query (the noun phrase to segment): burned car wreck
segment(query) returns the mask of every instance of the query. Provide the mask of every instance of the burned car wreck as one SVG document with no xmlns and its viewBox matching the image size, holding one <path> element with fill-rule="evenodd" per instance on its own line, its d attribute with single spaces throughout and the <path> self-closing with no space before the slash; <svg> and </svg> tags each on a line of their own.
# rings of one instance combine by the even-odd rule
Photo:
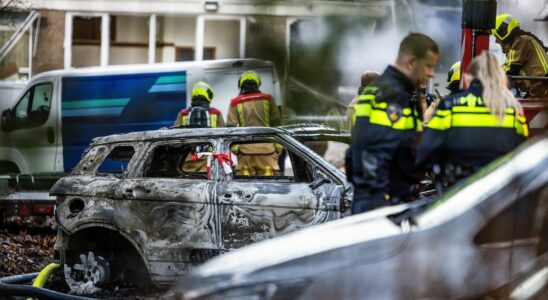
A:
<svg viewBox="0 0 548 300">
<path fill-rule="evenodd" d="M 320 128 L 307 129 L 296 126 L 289 129 L 265 128 L 165 129 L 108 136 L 95 139 L 71 174 L 59 180 L 49 192 L 57 198 L 56 220 L 58 225 L 55 257 L 64 267 L 64 278 L 72 289 L 88 281 L 96 285 L 119 279 L 131 281 L 150 281 L 155 284 L 169 284 L 189 272 L 193 266 L 221 253 L 259 241 L 286 234 L 301 228 L 334 220 L 349 214 L 352 189 L 344 174 L 296 139 L 320 140 L 325 137 L 349 139 L 348 133 L 342 135 Z M 290 168 L 283 172 L 260 176 L 248 176 L 227 165 L 233 146 L 255 143 L 274 143 L 285 150 Z M 202 152 L 211 156 L 210 169 L 205 172 L 186 167 L 193 155 Z"/>
</svg>

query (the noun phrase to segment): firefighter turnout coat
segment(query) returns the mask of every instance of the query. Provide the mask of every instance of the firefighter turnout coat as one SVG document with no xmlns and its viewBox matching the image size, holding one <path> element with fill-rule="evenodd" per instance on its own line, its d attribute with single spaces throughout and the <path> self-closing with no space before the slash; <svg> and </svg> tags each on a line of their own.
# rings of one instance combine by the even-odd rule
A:
<svg viewBox="0 0 548 300">
<path fill-rule="evenodd" d="M 508 74 L 513 65 L 519 66 L 519 74 L 512 74 L 510 75 L 533 76 L 543 77 L 548 75 L 548 55 L 545 50 L 535 38 L 529 35 L 523 34 L 522 35 L 518 35 L 514 38 L 508 38 L 509 47 L 503 67 Z M 548 81 L 533 81 L 523 80 L 517 82 L 518 87 L 522 90 L 526 92 L 528 97 L 543 98 L 548 97 Z"/>
<path fill-rule="evenodd" d="M 232 99 L 230 105 L 227 120 L 227 126 L 251 127 L 256 126 L 265 127 L 276 126 L 280 125 L 280 115 L 273 98 L 270 94 L 257 92 L 257 93 L 242 94 Z M 254 144 L 243 144 L 231 149 L 237 154 L 238 160 L 237 173 L 244 175 L 262 175 L 279 172 L 278 157 L 278 148 L 273 143 L 258 143 Z"/>
<path fill-rule="evenodd" d="M 205 173 L 207 169 L 207 157 L 203 156 L 196 161 L 194 161 L 192 157 L 192 153 L 190 152 L 180 167 L 183 173 L 193 173 L 198 172 Z M 213 107 L 202 104 L 207 111 L 209 120 L 208 121 L 209 127 L 215 128 L 216 127 L 223 127 L 225 126 L 223 117 L 221 111 Z M 180 111 L 176 119 L 174 126 L 187 125 L 191 125 L 189 120 L 192 107 L 190 108 L 186 108 Z"/>
<path fill-rule="evenodd" d="M 221 111 L 213 107 L 209 107 L 208 110 L 210 127 L 214 128 L 217 127 L 225 127 L 225 125 L 223 117 Z M 182 110 L 181 110 L 175 122 L 174 126 L 187 125 L 189 125 L 189 120 L 190 108 L 186 108 Z"/>
</svg>

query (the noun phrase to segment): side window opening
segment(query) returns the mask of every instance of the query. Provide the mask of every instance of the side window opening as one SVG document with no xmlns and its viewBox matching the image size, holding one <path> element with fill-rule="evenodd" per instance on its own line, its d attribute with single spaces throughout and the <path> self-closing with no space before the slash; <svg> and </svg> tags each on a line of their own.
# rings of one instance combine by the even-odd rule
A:
<svg viewBox="0 0 548 300">
<path fill-rule="evenodd" d="M 134 147 L 125 145 L 123 146 L 117 146 L 112 149 L 109 154 L 101 163 L 97 170 L 97 175 L 110 174 L 118 174 L 123 175 L 126 173 L 128 165 L 131 159 L 135 153 Z"/>
<path fill-rule="evenodd" d="M 32 89 L 29 89 L 24 95 L 16 106 L 15 109 L 15 116 L 16 128 L 22 128 L 24 124 L 28 123 L 27 122 L 28 116 L 28 109 L 32 91 Z"/>
<path fill-rule="evenodd" d="M 203 156 L 195 161 L 192 154 L 203 152 L 211 152 L 213 149 L 213 144 L 207 143 L 175 144 L 168 144 L 156 146 L 147 160 L 145 164 L 143 177 L 170 178 L 207 179 L 207 156 Z"/>
<path fill-rule="evenodd" d="M 45 123 L 48 119 L 51 106 L 51 100 L 53 88 L 53 83 L 42 83 L 34 86 L 25 93 L 15 108 L 15 129 L 36 127 Z"/>
<path fill-rule="evenodd" d="M 53 86 L 50 82 L 45 84 L 40 84 L 34 87 L 34 90 L 32 98 L 32 105 L 29 114 L 29 118 L 30 126 L 37 126 L 41 125 L 46 122 L 49 116 Z"/>
<path fill-rule="evenodd" d="M 312 182 L 312 173 L 308 162 L 296 153 L 286 147 L 282 144 L 269 141 L 255 141 L 251 142 L 237 141 L 233 141 L 230 146 L 231 151 L 237 156 L 238 162 L 234 173 L 233 180 L 268 180 L 282 182 Z"/>
</svg>

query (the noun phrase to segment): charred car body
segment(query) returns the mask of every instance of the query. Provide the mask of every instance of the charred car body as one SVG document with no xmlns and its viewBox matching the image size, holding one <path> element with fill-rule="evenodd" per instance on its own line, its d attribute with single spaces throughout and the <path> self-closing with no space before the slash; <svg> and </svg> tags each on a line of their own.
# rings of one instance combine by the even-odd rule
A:
<svg viewBox="0 0 548 300">
<path fill-rule="evenodd" d="M 547 282 L 546 258 L 548 254 L 548 136 L 544 135 L 491 164 L 449 191 L 444 198 L 434 202 L 425 201 L 384 208 L 306 229 L 285 236 L 262 242 L 231 252 L 209 261 L 196 269 L 180 283 L 175 293 L 182 299 L 417 299 L 545 299 Z"/>
<path fill-rule="evenodd" d="M 108 136 L 95 139 L 71 175 L 60 179 L 49 192 L 57 197 L 56 221 L 59 227 L 55 249 L 57 258 L 65 267 L 65 279 L 69 285 L 90 281 L 96 284 L 119 278 L 148 279 L 157 284 L 170 283 L 188 272 L 192 266 L 220 253 L 312 225 L 338 219 L 349 213 L 349 204 L 353 191 L 342 173 L 296 139 L 320 140 L 326 137 L 348 141 L 349 133 L 336 135 L 334 131 L 319 127 L 309 130 L 297 126 L 290 129 L 264 128 L 167 129 Z M 246 176 L 235 171 L 231 173 L 221 167 L 221 159 L 212 159 L 210 173 L 189 171 L 183 167 L 193 153 L 202 152 L 229 154 L 232 146 L 252 143 L 274 143 L 284 148 L 292 166 L 292 173 L 267 176 Z"/>
</svg>

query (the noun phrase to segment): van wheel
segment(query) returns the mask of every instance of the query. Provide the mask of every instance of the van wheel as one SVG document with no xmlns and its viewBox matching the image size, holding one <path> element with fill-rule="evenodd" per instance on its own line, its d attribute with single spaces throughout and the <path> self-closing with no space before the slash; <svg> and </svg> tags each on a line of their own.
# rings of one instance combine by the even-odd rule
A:
<svg viewBox="0 0 548 300">
<path fill-rule="evenodd" d="M 64 264 L 64 274 L 65 280 L 71 291 L 77 294 L 93 294 L 101 290 L 100 288 L 110 281 L 110 267 L 108 261 L 101 256 L 97 256 L 90 250 L 87 255 L 83 254 L 79 255 L 80 263 L 75 263 L 71 266 Z"/>
</svg>

